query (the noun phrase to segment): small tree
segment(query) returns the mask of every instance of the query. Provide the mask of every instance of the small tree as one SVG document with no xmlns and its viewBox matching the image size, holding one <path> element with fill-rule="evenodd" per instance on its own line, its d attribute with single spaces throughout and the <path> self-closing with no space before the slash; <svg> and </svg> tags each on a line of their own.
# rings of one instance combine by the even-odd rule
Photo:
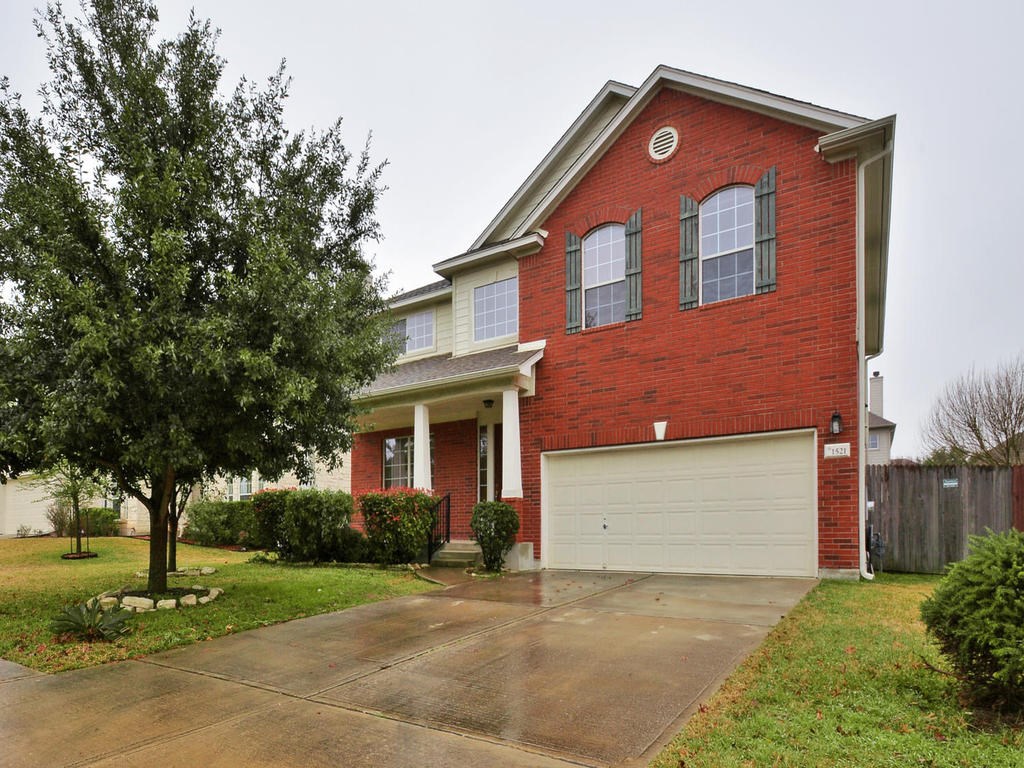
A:
<svg viewBox="0 0 1024 768">
<path fill-rule="evenodd" d="M 56 504 L 71 509 L 70 522 L 74 527 L 75 535 L 75 553 L 82 554 L 82 528 L 81 512 L 83 507 L 102 494 L 105 488 L 105 484 L 98 474 L 87 472 L 63 460 L 31 482 L 47 490 L 49 496 Z"/>
<path fill-rule="evenodd" d="M 1011 466 L 1024 463 L 1024 353 L 1013 360 L 990 370 L 979 373 L 972 369 L 949 384 L 936 402 L 924 428 L 924 442 L 930 453 L 924 462 L 929 464 L 946 463 L 994 466 Z"/>
</svg>

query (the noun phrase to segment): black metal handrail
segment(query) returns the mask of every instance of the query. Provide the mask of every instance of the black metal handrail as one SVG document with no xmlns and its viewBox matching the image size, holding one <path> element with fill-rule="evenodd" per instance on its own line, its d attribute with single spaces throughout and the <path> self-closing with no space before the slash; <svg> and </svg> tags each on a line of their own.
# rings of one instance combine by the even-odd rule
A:
<svg viewBox="0 0 1024 768">
<path fill-rule="evenodd" d="M 428 561 L 433 557 L 434 553 L 451 540 L 451 498 L 449 493 L 439 499 L 432 510 L 432 523 L 428 538 Z"/>
</svg>

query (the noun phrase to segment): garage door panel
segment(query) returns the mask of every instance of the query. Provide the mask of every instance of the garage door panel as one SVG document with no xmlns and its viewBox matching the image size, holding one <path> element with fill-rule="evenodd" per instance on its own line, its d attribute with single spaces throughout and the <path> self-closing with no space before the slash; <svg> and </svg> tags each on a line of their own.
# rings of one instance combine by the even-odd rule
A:
<svg viewBox="0 0 1024 768">
<path fill-rule="evenodd" d="M 813 576 L 816 572 L 816 484 L 813 459 L 814 435 L 806 433 L 719 441 L 695 441 L 630 448 L 546 455 L 545 505 L 548 566 L 556 568 L 601 568 L 651 571 Z"/>
</svg>

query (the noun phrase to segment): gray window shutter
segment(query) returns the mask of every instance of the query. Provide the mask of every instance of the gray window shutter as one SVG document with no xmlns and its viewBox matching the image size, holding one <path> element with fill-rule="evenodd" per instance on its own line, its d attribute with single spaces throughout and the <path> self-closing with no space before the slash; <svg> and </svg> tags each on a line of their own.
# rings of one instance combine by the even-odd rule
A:
<svg viewBox="0 0 1024 768">
<path fill-rule="evenodd" d="M 582 300 L 581 289 L 582 267 L 582 257 L 581 238 L 572 232 L 566 232 L 566 334 L 578 333 L 581 329 Z"/>
<path fill-rule="evenodd" d="M 630 216 L 625 226 L 625 274 L 627 301 L 625 321 L 642 319 L 641 259 L 642 243 L 641 228 L 642 208 Z"/>
<path fill-rule="evenodd" d="M 773 165 L 761 178 L 755 188 L 755 293 L 760 294 L 776 290 L 776 244 L 775 239 L 776 221 L 775 210 L 776 188 L 776 169 Z"/>
<path fill-rule="evenodd" d="M 680 310 L 695 308 L 698 304 L 699 294 L 699 207 L 696 200 L 685 195 L 680 197 Z"/>
</svg>

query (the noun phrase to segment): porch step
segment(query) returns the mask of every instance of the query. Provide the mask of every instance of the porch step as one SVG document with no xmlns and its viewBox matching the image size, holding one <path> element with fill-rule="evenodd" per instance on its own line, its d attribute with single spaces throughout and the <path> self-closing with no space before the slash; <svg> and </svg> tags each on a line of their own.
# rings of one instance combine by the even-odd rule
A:
<svg viewBox="0 0 1024 768">
<path fill-rule="evenodd" d="M 443 546 L 439 551 L 435 553 L 431 561 L 431 565 L 441 567 L 466 568 L 477 565 L 483 560 L 480 548 L 476 542 L 468 541 L 453 541 Z"/>
</svg>

